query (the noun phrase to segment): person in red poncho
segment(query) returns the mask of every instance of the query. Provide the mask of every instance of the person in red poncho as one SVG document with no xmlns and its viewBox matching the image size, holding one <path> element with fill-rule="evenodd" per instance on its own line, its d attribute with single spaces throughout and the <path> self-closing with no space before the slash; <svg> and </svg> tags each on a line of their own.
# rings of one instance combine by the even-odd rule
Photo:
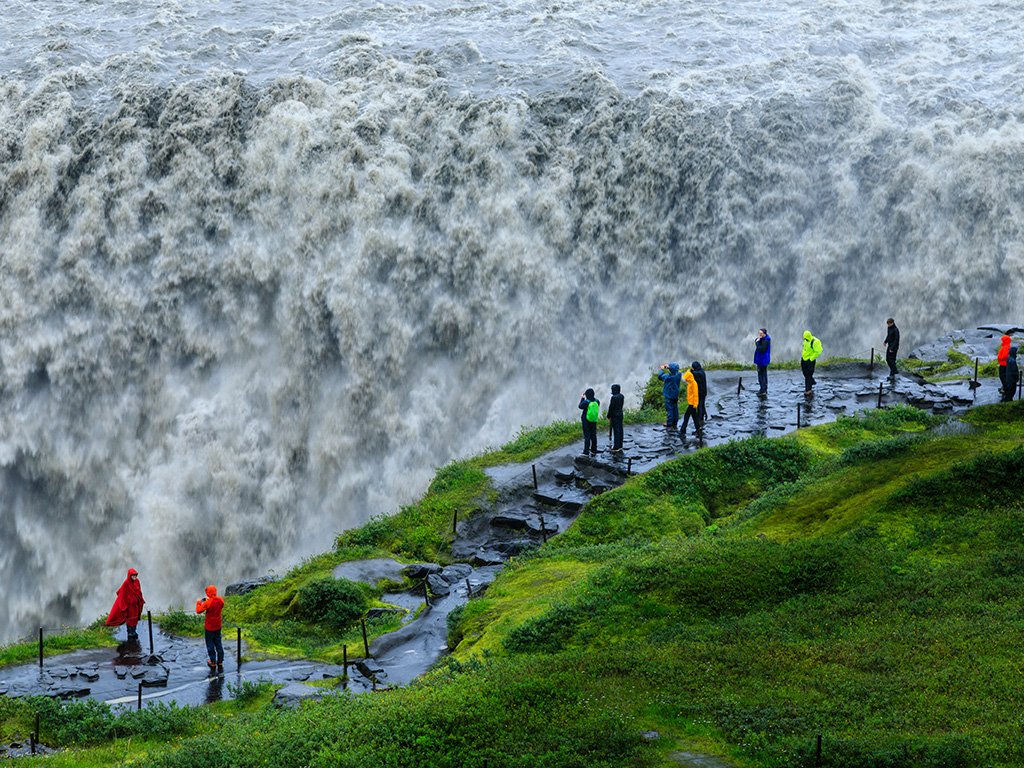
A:
<svg viewBox="0 0 1024 768">
<path fill-rule="evenodd" d="M 1000 346 L 997 352 L 997 361 L 999 365 L 1000 390 L 1005 400 L 1007 387 L 1012 386 L 1007 383 L 1006 370 L 1007 360 L 1012 339 L 1009 335 L 1004 334 L 1000 339 Z M 1016 381 L 1011 385 L 1016 388 Z"/>
<path fill-rule="evenodd" d="M 205 640 L 209 658 L 208 664 L 211 668 L 223 666 L 224 652 L 221 634 L 222 621 L 221 614 L 225 604 L 223 599 L 217 595 L 217 590 L 213 584 L 205 588 L 207 600 L 196 600 L 196 614 L 205 612 L 204 628 Z"/>
<path fill-rule="evenodd" d="M 117 596 L 106 622 L 106 626 L 118 626 L 122 624 L 127 624 L 128 640 L 137 640 L 138 636 L 136 628 L 141 616 L 142 608 L 145 603 L 138 578 L 138 572 L 134 569 L 129 569 L 126 580 L 117 591 Z"/>
</svg>

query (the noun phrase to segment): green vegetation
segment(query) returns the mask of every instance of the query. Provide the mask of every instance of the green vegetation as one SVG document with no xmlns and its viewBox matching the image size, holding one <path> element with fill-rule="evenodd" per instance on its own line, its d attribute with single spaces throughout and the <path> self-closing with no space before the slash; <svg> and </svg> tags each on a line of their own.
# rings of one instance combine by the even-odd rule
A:
<svg viewBox="0 0 1024 768">
<path fill-rule="evenodd" d="M 594 499 L 569 531 L 509 565 L 487 592 L 448 617 L 449 641 L 455 651 L 420 682 L 385 694 L 353 696 L 343 692 L 287 713 L 268 706 L 270 686 L 252 684 L 237 701 L 198 711 L 154 708 L 146 720 L 115 717 L 96 704 L 46 704 L 43 741 L 74 747 L 56 765 L 231 766 L 338 766 L 668 766 L 676 749 L 716 753 L 744 768 L 795 768 L 816 765 L 815 737 L 822 734 L 821 765 L 848 768 L 1024 765 L 1024 692 L 1019 685 L 1024 628 L 1024 404 L 1012 403 L 974 409 L 963 417 L 967 429 L 939 429 L 943 420 L 905 406 L 876 411 L 777 438 L 741 441 L 683 456 Z M 245 625 L 264 648 L 297 650 L 327 658 L 346 629 L 327 618 L 333 598 L 360 611 L 379 600 L 379 591 L 329 586 L 335 565 L 353 557 L 445 558 L 452 517 L 472 514 L 496 498 L 483 469 L 500 461 L 519 461 L 576 435 L 576 424 L 523 433 L 503 449 L 443 467 L 422 500 L 338 537 L 336 549 L 310 559 L 274 583 L 229 600 L 225 616 Z M 5 734 L 26 733 L 35 702 L 0 702 Z M 640 732 L 655 730 L 662 738 L 647 743 Z"/>
<path fill-rule="evenodd" d="M 55 630 L 49 629 L 44 632 L 43 647 L 44 657 L 65 653 L 76 649 L 112 646 L 116 645 L 110 629 L 104 626 L 105 617 L 101 617 L 87 628 L 78 628 L 72 627 Z M 38 636 L 10 643 L 0 646 L 0 667 L 16 664 L 23 664 L 38 659 L 39 647 Z"/>
</svg>

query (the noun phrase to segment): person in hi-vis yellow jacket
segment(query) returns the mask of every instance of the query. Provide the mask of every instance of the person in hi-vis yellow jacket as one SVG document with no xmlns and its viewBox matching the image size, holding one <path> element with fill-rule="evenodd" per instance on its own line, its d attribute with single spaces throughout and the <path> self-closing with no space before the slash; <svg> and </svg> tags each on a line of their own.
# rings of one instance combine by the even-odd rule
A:
<svg viewBox="0 0 1024 768">
<path fill-rule="evenodd" d="M 810 331 L 805 331 L 803 335 L 803 345 L 801 363 L 801 368 L 805 381 L 805 388 L 806 394 L 810 394 L 816 381 L 813 376 L 817 359 L 822 352 L 822 346 L 821 341 L 812 335 Z"/>
</svg>

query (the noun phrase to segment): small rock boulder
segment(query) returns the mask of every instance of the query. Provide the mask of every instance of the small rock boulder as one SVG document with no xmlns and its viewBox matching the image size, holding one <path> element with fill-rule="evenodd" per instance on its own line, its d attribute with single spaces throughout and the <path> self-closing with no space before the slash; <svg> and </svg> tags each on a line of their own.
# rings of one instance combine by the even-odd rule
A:
<svg viewBox="0 0 1024 768">
<path fill-rule="evenodd" d="M 323 693 L 321 689 L 299 683 L 292 682 L 285 685 L 275 693 L 272 703 L 279 707 L 294 708 L 298 706 L 302 700 L 309 699 L 318 699 L 322 697 Z"/>
</svg>

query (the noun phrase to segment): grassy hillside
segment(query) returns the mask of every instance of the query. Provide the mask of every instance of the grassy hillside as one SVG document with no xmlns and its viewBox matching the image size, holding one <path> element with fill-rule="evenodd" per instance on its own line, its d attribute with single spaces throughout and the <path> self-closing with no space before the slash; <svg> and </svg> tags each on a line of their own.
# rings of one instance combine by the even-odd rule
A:
<svg viewBox="0 0 1024 768">
<path fill-rule="evenodd" d="M 571 530 L 510 565 L 483 597 L 474 600 L 450 620 L 453 654 L 423 680 L 403 690 L 308 704 L 293 714 L 264 707 L 269 691 L 253 691 L 249 700 L 204 712 L 155 711 L 144 726 L 130 718 L 96 730 L 80 723 L 107 721 L 100 704 L 51 705 L 44 720 L 44 738 L 98 745 L 51 759 L 52 764 L 123 764 L 191 766 L 669 766 L 675 749 L 697 749 L 723 755 L 737 766 L 815 766 L 817 735 L 821 735 L 821 766 L 1016 766 L 1024 764 L 1021 664 L 1024 629 L 1024 511 L 1019 493 L 1024 477 L 1024 405 L 1013 403 L 975 409 L 954 426 L 905 406 L 871 413 L 772 440 L 754 439 L 696 452 L 636 478 L 591 502 Z M 490 498 L 483 466 L 493 455 L 443 467 L 422 502 L 339 537 L 337 549 L 309 562 L 278 584 L 231 604 L 236 616 L 258 624 L 288 620 L 303 585 L 341 559 L 387 552 L 409 558 L 446 557 L 445 532 L 453 514 L 468 515 Z M 34 702 L 2 702 L 8 735 L 25 722 Z M 510 457 L 556 438 L 523 433 Z"/>
</svg>

